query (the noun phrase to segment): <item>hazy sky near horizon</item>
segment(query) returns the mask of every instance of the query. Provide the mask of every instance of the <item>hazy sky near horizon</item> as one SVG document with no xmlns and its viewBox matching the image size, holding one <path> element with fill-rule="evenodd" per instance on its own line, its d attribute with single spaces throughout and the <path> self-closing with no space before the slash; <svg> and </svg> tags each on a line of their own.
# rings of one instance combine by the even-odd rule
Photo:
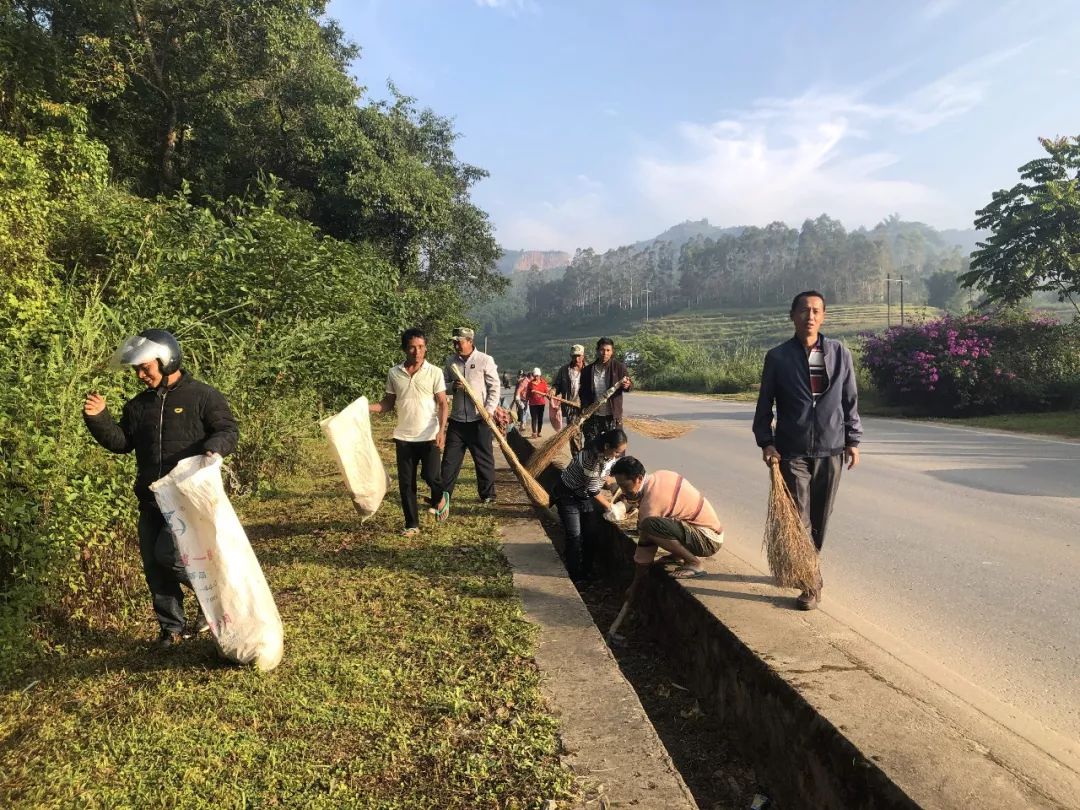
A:
<svg viewBox="0 0 1080 810">
<path fill-rule="evenodd" d="M 943 228 L 967 228 L 995 190 L 1017 182 L 1016 167 L 1042 154 L 1037 137 L 1080 134 L 1080 1 L 954 0 L 757 2 L 666 0 L 331 0 L 328 13 L 363 50 L 352 70 L 373 98 L 387 98 L 387 81 L 456 123 L 458 157 L 491 172 L 472 195 L 491 216 L 500 243 L 510 249 L 604 249 L 654 236 L 680 220 L 708 218 L 715 225 L 763 225 L 779 219 L 797 227 L 805 218 L 828 212 L 849 227 L 872 226 L 893 212 Z"/>
</svg>

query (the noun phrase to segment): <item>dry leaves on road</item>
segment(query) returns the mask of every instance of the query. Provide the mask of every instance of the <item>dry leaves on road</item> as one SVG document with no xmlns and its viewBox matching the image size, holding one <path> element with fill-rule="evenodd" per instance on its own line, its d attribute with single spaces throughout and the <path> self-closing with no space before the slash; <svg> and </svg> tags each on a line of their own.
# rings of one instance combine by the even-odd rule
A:
<svg viewBox="0 0 1080 810">
<path fill-rule="evenodd" d="M 695 425 L 691 423 L 679 422 L 673 422 L 650 416 L 624 418 L 624 427 L 635 431 L 651 438 L 662 439 L 668 439 L 679 438 L 694 429 Z"/>
</svg>

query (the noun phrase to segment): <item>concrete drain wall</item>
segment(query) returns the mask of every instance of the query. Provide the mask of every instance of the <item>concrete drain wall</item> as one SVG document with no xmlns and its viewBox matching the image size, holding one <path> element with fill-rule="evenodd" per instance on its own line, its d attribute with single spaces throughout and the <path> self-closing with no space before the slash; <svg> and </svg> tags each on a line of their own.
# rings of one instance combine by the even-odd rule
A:
<svg viewBox="0 0 1080 810">
<path fill-rule="evenodd" d="M 995 808 L 1074 807 L 1078 775 L 1027 744 L 964 721 L 947 718 L 920 693 L 898 684 L 834 641 L 844 630 L 794 619 L 788 612 L 789 599 L 768 586 L 746 586 L 754 577 L 727 571 L 697 580 L 678 582 L 656 567 L 638 596 L 634 633 L 645 629 L 709 713 L 730 728 L 779 805 L 790 808 L 914 808 L 918 807 Z M 630 581 L 634 541 L 616 526 L 605 522 L 597 563 Z M 514 431 L 510 442 L 524 462 L 534 448 Z M 538 479 L 551 493 L 560 471 L 551 466 Z M 780 613 L 765 612 L 762 602 L 784 608 Z"/>
</svg>

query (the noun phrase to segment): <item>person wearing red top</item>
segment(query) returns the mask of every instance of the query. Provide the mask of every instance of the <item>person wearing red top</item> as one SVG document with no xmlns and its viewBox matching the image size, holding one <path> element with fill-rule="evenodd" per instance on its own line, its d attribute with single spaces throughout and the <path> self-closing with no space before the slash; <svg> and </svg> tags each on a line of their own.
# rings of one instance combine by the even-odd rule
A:
<svg viewBox="0 0 1080 810">
<path fill-rule="evenodd" d="M 540 438 L 542 431 L 544 414 L 548 400 L 546 396 L 549 388 L 541 373 L 541 368 L 533 368 L 526 390 L 527 397 L 532 425 L 532 438 Z"/>
</svg>

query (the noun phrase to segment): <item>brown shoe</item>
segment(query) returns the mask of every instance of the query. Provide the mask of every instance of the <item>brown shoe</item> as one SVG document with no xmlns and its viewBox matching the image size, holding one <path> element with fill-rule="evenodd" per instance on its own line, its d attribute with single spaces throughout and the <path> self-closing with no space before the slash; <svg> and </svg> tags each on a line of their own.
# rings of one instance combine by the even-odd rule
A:
<svg viewBox="0 0 1080 810">
<path fill-rule="evenodd" d="M 162 629 L 157 637 L 152 643 L 154 648 L 158 650 L 168 650 L 178 645 L 182 642 L 183 638 L 181 634 Z"/>
</svg>

